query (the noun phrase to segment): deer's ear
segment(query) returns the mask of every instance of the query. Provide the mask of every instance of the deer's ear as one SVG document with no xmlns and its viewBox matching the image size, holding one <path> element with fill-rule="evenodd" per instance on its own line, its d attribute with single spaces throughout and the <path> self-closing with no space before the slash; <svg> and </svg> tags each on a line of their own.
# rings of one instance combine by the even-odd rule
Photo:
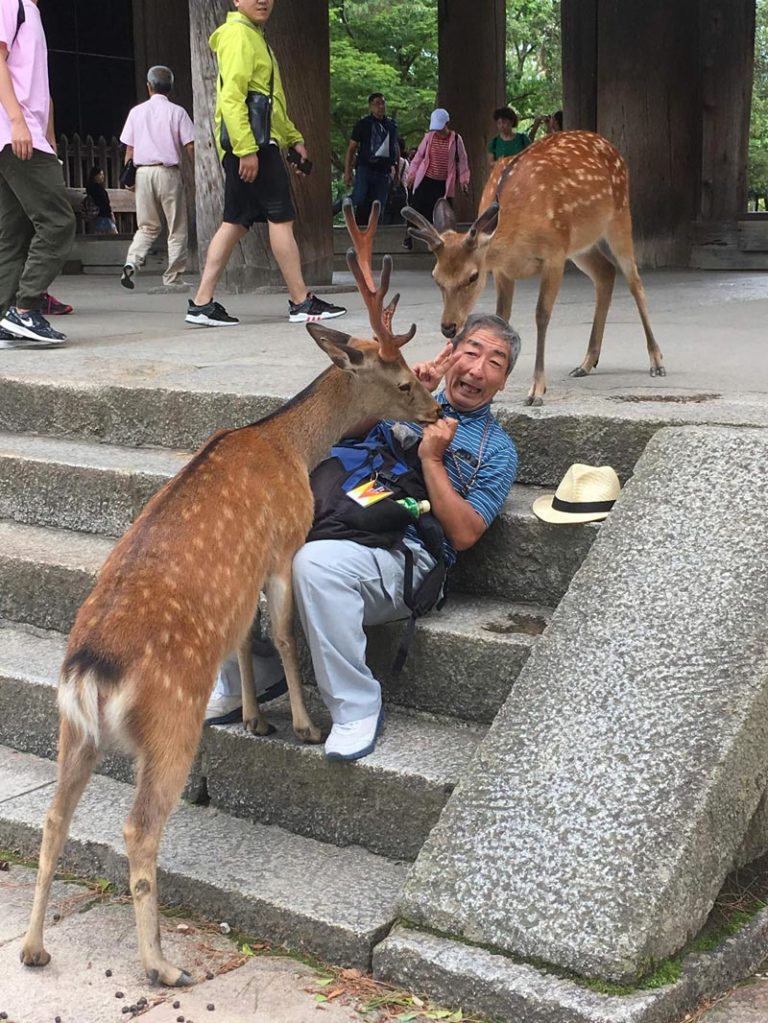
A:
<svg viewBox="0 0 768 1023">
<path fill-rule="evenodd" d="M 453 209 L 447 199 L 443 198 L 439 198 L 434 208 L 433 217 L 434 226 L 439 233 L 442 234 L 450 230 L 455 230 L 456 226 L 456 217 Z"/>
<path fill-rule="evenodd" d="M 319 323 L 307 323 L 306 328 L 315 341 L 325 352 L 336 366 L 343 370 L 354 373 L 364 360 L 364 354 L 357 349 L 349 345 L 350 335 L 341 332 L 325 326 Z"/>
<path fill-rule="evenodd" d="M 485 236 L 482 240 L 488 242 L 495 232 L 498 225 L 499 214 L 500 210 L 498 203 L 494 202 L 481 213 L 466 234 L 464 244 L 466 248 L 471 249 L 477 248 L 479 236 Z"/>
</svg>

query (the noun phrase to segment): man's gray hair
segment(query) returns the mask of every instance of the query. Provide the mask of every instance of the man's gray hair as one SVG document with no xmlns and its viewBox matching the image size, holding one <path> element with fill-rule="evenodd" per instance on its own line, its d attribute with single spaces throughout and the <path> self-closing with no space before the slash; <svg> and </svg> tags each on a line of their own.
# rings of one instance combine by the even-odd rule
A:
<svg viewBox="0 0 768 1023">
<path fill-rule="evenodd" d="M 509 360 L 507 370 L 508 376 L 516 364 L 521 348 L 521 340 L 519 335 L 507 321 L 495 314 L 473 313 L 468 316 L 462 329 L 455 339 L 454 348 L 478 329 L 484 329 L 493 334 L 501 341 L 507 344 L 509 349 Z"/>
<path fill-rule="evenodd" d="M 150 68 L 147 73 L 147 82 L 152 88 L 154 92 L 165 95 L 171 92 L 174 82 L 174 74 L 170 68 L 162 65 L 158 65 Z"/>
</svg>

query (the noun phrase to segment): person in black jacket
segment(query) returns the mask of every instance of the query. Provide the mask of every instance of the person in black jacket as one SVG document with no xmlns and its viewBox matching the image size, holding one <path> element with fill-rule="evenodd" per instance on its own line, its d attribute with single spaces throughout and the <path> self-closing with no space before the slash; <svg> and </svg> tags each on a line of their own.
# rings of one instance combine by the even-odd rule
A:
<svg viewBox="0 0 768 1023">
<path fill-rule="evenodd" d="M 400 153 L 396 124 L 394 120 L 386 116 L 386 102 L 383 94 L 376 92 L 368 96 L 369 114 L 358 121 L 354 126 L 345 159 L 344 183 L 349 188 L 352 184 L 352 164 L 356 154 L 355 182 L 351 198 L 356 211 L 356 221 L 361 224 L 366 224 L 372 203 L 378 199 L 383 211 L 386 205 L 391 183 L 395 179 Z"/>
<path fill-rule="evenodd" d="M 112 212 L 109 196 L 105 186 L 105 173 L 98 165 L 94 165 L 89 172 L 86 187 L 86 193 L 93 201 L 98 210 L 93 229 L 95 234 L 117 234 L 117 227 Z"/>
</svg>

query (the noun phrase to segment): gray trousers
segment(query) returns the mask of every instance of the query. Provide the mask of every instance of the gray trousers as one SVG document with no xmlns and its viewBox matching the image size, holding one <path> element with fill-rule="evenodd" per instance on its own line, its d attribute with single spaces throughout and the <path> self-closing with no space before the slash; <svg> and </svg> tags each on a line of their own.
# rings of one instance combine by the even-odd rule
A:
<svg viewBox="0 0 768 1023">
<path fill-rule="evenodd" d="M 318 686 L 335 724 L 356 721 L 377 713 L 381 706 L 381 687 L 366 664 L 366 639 L 363 626 L 387 623 L 407 618 L 410 613 L 403 600 L 404 558 L 402 553 L 379 548 L 369 548 L 348 540 L 323 540 L 306 543 L 296 554 L 293 564 L 293 591 L 303 630 L 309 645 Z M 408 542 L 414 556 L 414 588 L 418 586 L 435 562 L 421 545 Z M 238 689 L 220 678 L 216 695 L 233 695 Z"/>
<path fill-rule="evenodd" d="M 54 155 L 34 149 L 31 160 L 18 160 L 9 144 L 0 151 L 0 314 L 4 314 L 12 304 L 24 309 L 40 310 L 42 296 L 59 273 L 70 252 L 75 235 L 75 216 L 66 195 L 61 166 Z"/>
</svg>

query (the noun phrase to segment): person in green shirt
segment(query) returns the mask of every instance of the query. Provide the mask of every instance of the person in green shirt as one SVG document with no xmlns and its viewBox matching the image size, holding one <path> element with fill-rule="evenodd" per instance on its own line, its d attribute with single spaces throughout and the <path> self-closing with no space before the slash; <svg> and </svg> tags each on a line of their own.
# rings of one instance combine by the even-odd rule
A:
<svg viewBox="0 0 768 1023">
<path fill-rule="evenodd" d="M 497 129 L 497 135 L 492 138 L 488 145 L 488 159 L 490 168 L 500 158 L 517 155 L 532 142 L 526 133 L 514 131 L 518 124 L 518 116 L 512 108 L 508 107 L 496 108 L 493 114 Z"/>
<path fill-rule="evenodd" d="M 302 275 L 300 256 L 293 229 L 295 217 L 288 176 L 281 150 L 292 149 L 301 161 L 296 172 L 309 173 L 308 156 L 302 135 L 288 116 L 285 94 L 277 61 L 263 33 L 274 6 L 275 0 L 234 0 L 235 11 L 229 13 L 226 22 L 215 30 L 208 41 L 218 61 L 214 136 L 225 179 L 223 222 L 210 243 L 198 291 L 187 307 L 186 322 L 201 326 L 236 326 L 239 321 L 214 300 L 214 290 L 237 243 L 241 241 L 254 223 L 267 222 L 271 249 L 289 291 L 289 322 L 305 322 L 342 316 L 347 310 L 324 301 L 308 291 Z M 271 98 L 270 140 L 257 142 L 246 102 L 251 93 Z"/>
</svg>

